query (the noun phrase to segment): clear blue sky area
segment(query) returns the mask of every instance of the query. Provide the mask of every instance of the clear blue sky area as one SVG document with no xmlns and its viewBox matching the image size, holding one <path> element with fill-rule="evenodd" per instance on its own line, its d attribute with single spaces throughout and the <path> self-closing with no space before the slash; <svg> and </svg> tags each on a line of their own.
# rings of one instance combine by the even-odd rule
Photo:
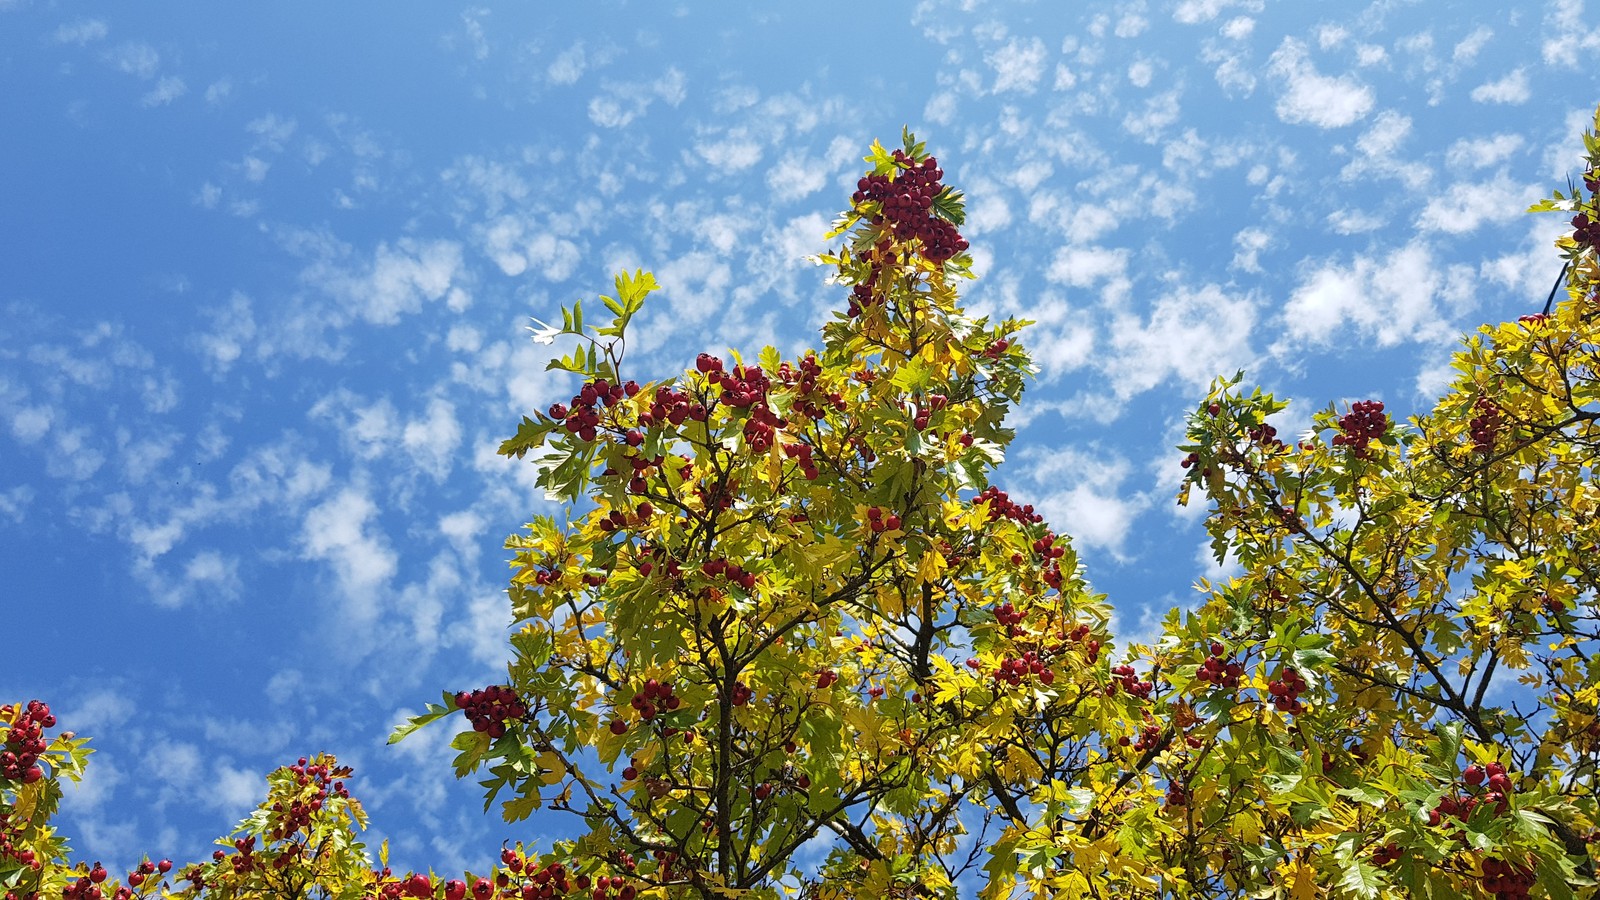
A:
<svg viewBox="0 0 1600 900">
<path fill-rule="evenodd" d="M 572 394 L 524 326 L 608 287 L 617 268 L 648 267 L 664 286 L 629 351 L 634 378 L 667 377 L 703 350 L 805 347 L 845 294 L 805 260 L 849 195 L 869 144 L 914 128 L 969 198 L 968 236 L 982 277 L 966 294 L 974 311 L 1036 319 L 1025 339 L 1040 366 L 999 482 L 1075 537 L 1094 583 L 1111 596 L 1124 639 L 1149 638 L 1198 579 L 1218 576 L 1194 511 L 1175 507 L 1182 422 L 1213 376 L 1237 371 L 1294 402 L 1278 429 L 1303 431 L 1314 409 L 1374 397 L 1400 416 L 1423 410 L 1449 377 L 1449 356 L 1463 331 L 1539 309 L 1560 265 L 1550 245 L 1564 221 L 1522 210 L 1579 173 L 1580 132 L 1600 100 L 1599 37 L 1583 2 L 1313 4 L 1256 0 L 854 3 L 112 3 L 0 0 L 0 608 L 9 623 L 0 657 L 0 699 L 42 698 L 99 749 L 86 782 L 67 796 L 62 822 L 83 853 L 125 866 L 141 853 L 197 859 L 263 795 L 266 770 L 321 749 L 347 760 L 397 867 L 486 868 L 502 840 L 556 834 L 551 819 L 509 828 L 482 813 L 476 786 L 450 777 L 447 728 L 385 747 L 390 728 L 440 692 L 500 681 L 507 656 L 503 537 L 547 507 L 527 465 L 493 455 L 522 414 Z"/>
</svg>

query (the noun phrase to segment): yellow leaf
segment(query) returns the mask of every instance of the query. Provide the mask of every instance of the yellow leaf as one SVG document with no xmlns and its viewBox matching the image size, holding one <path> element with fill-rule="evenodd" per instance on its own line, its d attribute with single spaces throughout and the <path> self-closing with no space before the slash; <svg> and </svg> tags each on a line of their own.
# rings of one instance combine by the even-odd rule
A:
<svg viewBox="0 0 1600 900">
<path fill-rule="evenodd" d="M 553 784 L 561 780 L 565 775 L 567 770 L 559 755 L 552 751 L 545 751 L 538 757 L 538 763 L 543 771 L 542 779 L 545 784 Z"/>
<path fill-rule="evenodd" d="M 1287 878 L 1290 890 L 1290 900 L 1314 900 L 1318 893 L 1317 876 L 1315 868 L 1297 860 L 1290 867 Z"/>
<path fill-rule="evenodd" d="M 939 581 L 944 573 L 948 568 L 948 563 L 942 554 L 937 550 L 929 549 L 920 559 L 918 569 L 918 579 L 920 583 L 933 583 Z"/>
</svg>

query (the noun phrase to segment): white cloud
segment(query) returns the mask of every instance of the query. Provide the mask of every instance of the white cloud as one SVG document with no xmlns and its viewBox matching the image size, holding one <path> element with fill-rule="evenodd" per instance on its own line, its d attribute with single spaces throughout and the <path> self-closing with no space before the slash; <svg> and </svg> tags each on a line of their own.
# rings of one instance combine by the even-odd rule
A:
<svg viewBox="0 0 1600 900">
<path fill-rule="evenodd" d="M 719 140 L 696 141 L 695 152 L 706 162 L 716 169 L 726 172 L 736 172 L 752 167 L 762 159 L 762 146 L 742 128 L 728 130 Z"/>
<path fill-rule="evenodd" d="M 1336 233 L 1346 235 L 1370 232 L 1382 227 L 1387 220 L 1380 215 L 1363 210 L 1341 209 L 1330 214 L 1327 221 L 1331 230 Z"/>
<path fill-rule="evenodd" d="M 1249 296 L 1231 294 L 1219 285 L 1207 284 L 1196 289 L 1186 286 L 1164 287 L 1144 318 L 1121 310 L 1113 314 L 1102 349 L 1096 360 L 1118 398 L 1127 399 L 1175 378 L 1190 388 L 1204 388 L 1216 374 L 1249 367 L 1256 355 L 1249 340 L 1257 319 L 1255 304 Z"/>
<path fill-rule="evenodd" d="M 174 100 L 187 93 L 187 87 L 183 79 L 175 76 L 165 76 L 160 79 L 152 90 L 141 96 L 141 104 L 146 107 L 152 107 L 170 104 Z"/>
<path fill-rule="evenodd" d="M 350 486 L 310 510 L 304 518 L 300 540 L 305 558 L 324 562 L 329 565 L 345 601 L 345 608 L 351 619 L 347 624 L 357 626 L 372 624 L 376 620 L 382 597 L 387 591 L 387 584 L 397 571 L 397 557 L 382 531 L 375 528 L 378 509 L 364 489 Z"/>
<path fill-rule="evenodd" d="M 1472 277 L 1463 267 L 1446 268 L 1429 244 L 1419 239 L 1382 257 L 1359 254 L 1348 264 L 1325 261 L 1302 277 L 1283 310 L 1283 326 L 1292 341 L 1333 346 L 1354 340 L 1351 329 L 1385 347 L 1407 342 L 1424 343 L 1454 340 L 1456 329 L 1442 319 L 1436 303 L 1457 303 L 1470 294 Z M 1293 353 L 1293 346 L 1284 346 L 1281 351 Z"/>
<path fill-rule="evenodd" d="M 380 243 L 370 263 L 351 270 L 340 267 L 331 260 L 319 261 L 302 272 L 302 278 L 342 302 L 344 311 L 374 324 L 393 325 L 404 315 L 418 312 L 424 302 L 446 299 L 466 276 L 461 247 L 457 242 L 446 240 L 421 241 L 413 238 L 403 238 L 393 245 Z"/>
<path fill-rule="evenodd" d="M 931 122 L 942 125 L 949 125 L 954 119 L 957 112 L 957 97 L 954 91 L 944 90 L 935 93 L 928 101 L 924 108 L 923 117 Z"/>
<path fill-rule="evenodd" d="M 1257 227 L 1247 227 L 1236 234 L 1234 240 L 1236 253 L 1229 267 L 1252 273 L 1260 273 L 1259 254 L 1272 245 L 1271 232 Z"/>
<path fill-rule="evenodd" d="M 1174 8 L 1173 17 L 1175 21 L 1185 24 L 1196 24 L 1213 20 L 1224 10 L 1237 7 L 1247 12 L 1260 12 L 1264 7 L 1262 0 L 1183 0 Z"/>
<path fill-rule="evenodd" d="M 1398 157 L 1399 150 L 1411 133 L 1413 120 L 1392 110 L 1385 110 L 1376 117 L 1371 126 L 1356 141 L 1356 153 L 1340 172 L 1340 180 L 1353 181 L 1365 176 L 1397 179 L 1408 187 L 1420 189 L 1433 179 L 1432 170 L 1425 163 L 1406 161 Z"/>
<path fill-rule="evenodd" d="M 152 78 L 157 74 L 160 64 L 160 54 L 148 43 L 136 41 L 122 44 L 109 53 L 107 58 L 114 67 L 123 72 L 146 80 Z"/>
<path fill-rule="evenodd" d="M 18 442 L 25 444 L 36 442 L 48 432 L 56 411 L 50 406 L 27 406 L 14 413 L 11 420 L 11 433 Z"/>
<path fill-rule="evenodd" d="M 1158 143 L 1168 136 L 1168 129 L 1180 117 L 1180 109 L 1178 100 L 1180 93 L 1178 88 L 1146 99 L 1141 112 L 1131 112 L 1123 118 L 1122 127 L 1131 135 L 1148 144 Z"/>
<path fill-rule="evenodd" d="M 1481 138 L 1462 138 L 1453 143 L 1446 153 L 1446 162 L 1452 169 L 1478 169 L 1487 168 L 1503 162 L 1523 148 L 1525 141 L 1521 135 L 1501 133 Z"/>
<path fill-rule="evenodd" d="M 401 434 L 401 441 L 416 469 L 432 476 L 435 481 L 443 481 L 449 474 L 453 458 L 462 438 L 461 428 L 456 418 L 454 405 L 445 400 L 437 397 L 430 400 L 425 415 L 407 422 Z"/>
<path fill-rule="evenodd" d="M 84 45 L 91 42 L 102 40 L 109 34 L 108 24 L 102 19 L 80 19 L 59 26 L 53 36 L 57 43 Z"/>
<path fill-rule="evenodd" d="M 232 92 L 232 81 L 225 78 L 212 83 L 207 86 L 204 96 L 207 105 L 217 106 L 228 100 Z"/>
<path fill-rule="evenodd" d="M 1477 183 L 1455 182 L 1448 190 L 1434 195 L 1417 217 L 1417 226 L 1424 232 L 1436 231 L 1451 234 L 1464 234 L 1472 232 L 1486 222 L 1503 223 L 1521 218 L 1529 204 L 1537 200 L 1542 191 L 1538 185 L 1517 185 L 1502 172 L 1490 181 Z"/>
<path fill-rule="evenodd" d="M 580 42 L 563 51 L 548 67 L 547 76 L 552 83 L 560 85 L 570 85 L 579 80 L 587 67 L 584 45 Z"/>
<path fill-rule="evenodd" d="M 1026 39 L 1014 38 L 1000 48 L 985 55 L 985 61 L 997 74 L 991 91 L 997 94 L 1012 91 L 1031 93 L 1035 91 L 1044 72 L 1047 53 L 1044 43 L 1038 38 Z"/>
<path fill-rule="evenodd" d="M 686 76 L 673 66 L 662 77 L 651 82 L 620 83 L 607 85 L 603 94 L 592 99 L 588 107 L 589 118 L 596 125 L 609 128 L 624 127 L 646 112 L 657 99 L 675 107 L 686 98 Z"/>
<path fill-rule="evenodd" d="M 1544 21 L 1545 38 L 1542 50 L 1543 61 L 1548 65 L 1578 68 L 1581 59 L 1592 56 L 1594 51 L 1600 48 L 1600 31 L 1595 30 L 1584 14 L 1584 0 L 1552 0 L 1548 6 Z"/>
<path fill-rule="evenodd" d="M 1121 456 L 1071 448 L 1052 448 L 1049 452 L 1035 451 L 1022 453 L 1018 460 L 1029 481 L 1038 487 L 1036 506 L 1055 530 L 1070 536 L 1075 548 L 1105 551 L 1115 558 L 1123 558 L 1124 548 L 1138 514 L 1150 505 L 1150 498 L 1137 492 L 1124 493 L 1121 488 L 1133 469 Z"/>
<path fill-rule="evenodd" d="M 1326 76 L 1319 73 L 1309 58 L 1306 45 L 1292 38 L 1286 38 L 1269 61 L 1269 72 L 1284 84 L 1276 108 L 1279 118 L 1289 124 L 1306 124 L 1325 129 L 1348 126 L 1365 117 L 1375 103 L 1372 89 L 1350 76 Z"/>
<path fill-rule="evenodd" d="M 236 291 L 230 298 L 226 306 L 209 310 L 205 313 L 212 323 L 212 329 L 196 336 L 193 341 L 202 354 L 207 367 L 215 375 L 220 376 L 227 373 L 243 353 L 246 346 L 255 337 L 256 327 L 249 298 Z"/>
<path fill-rule="evenodd" d="M 1476 58 L 1478 54 L 1494 34 L 1493 30 L 1489 27 L 1480 25 L 1471 33 L 1456 44 L 1452 53 L 1452 57 L 1455 62 L 1462 65 L 1471 64 Z"/>
<path fill-rule="evenodd" d="M 1151 82 L 1154 72 L 1152 64 L 1147 60 L 1140 59 L 1130 65 L 1127 72 L 1127 76 L 1131 84 L 1141 88 L 1148 87 Z"/>
<path fill-rule="evenodd" d="M 1531 98 L 1531 89 L 1525 69 L 1519 67 L 1497 81 L 1487 82 L 1473 89 L 1470 96 L 1472 100 L 1479 103 L 1516 104 L 1524 103 Z"/>
</svg>

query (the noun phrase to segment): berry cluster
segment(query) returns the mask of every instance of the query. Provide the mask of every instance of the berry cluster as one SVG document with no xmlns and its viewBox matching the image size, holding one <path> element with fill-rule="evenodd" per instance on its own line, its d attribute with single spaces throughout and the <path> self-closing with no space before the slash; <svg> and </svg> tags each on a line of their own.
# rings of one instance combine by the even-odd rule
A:
<svg viewBox="0 0 1600 900">
<path fill-rule="evenodd" d="M 1276 709 L 1280 712 L 1299 714 L 1306 710 L 1298 697 L 1307 689 L 1307 684 L 1297 670 L 1291 667 L 1284 667 L 1278 678 L 1269 683 L 1268 692 Z"/>
<path fill-rule="evenodd" d="M 1180 808 L 1186 806 L 1189 800 L 1189 790 L 1178 783 L 1169 783 L 1164 799 L 1165 805 L 1169 808 Z"/>
<path fill-rule="evenodd" d="M 566 430 L 585 442 L 595 440 L 600 420 L 601 408 L 619 403 L 625 398 L 634 396 L 640 388 L 636 382 L 630 381 L 625 384 L 613 384 L 604 378 L 599 378 L 585 384 L 571 400 L 571 408 L 560 403 L 554 404 L 547 410 L 550 418 L 562 422 Z"/>
<path fill-rule="evenodd" d="M 720 384 L 722 391 L 720 398 L 722 403 L 735 408 L 748 408 L 755 405 L 764 405 L 770 388 L 770 380 L 759 366 L 736 365 L 731 373 L 722 373 L 721 361 L 711 356 L 710 361 L 714 366 L 706 371 L 707 380 L 713 384 Z"/>
<path fill-rule="evenodd" d="M 1338 423 L 1342 433 L 1332 439 L 1333 446 L 1348 446 L 1355 457 L 1364 459 L 1368 457 L 1368 446 L 1370 442 L 1382 439 L 1389 426 L 1382 401 L 1357 401 L 1352 405 L 1349 413 L 1339 419 Z"/>
<path fill-rule="evenodd" d="M 43 777 L 43 768 L 36 763 L 47 746 L 42 731 L 57 724 L 47 704 L 36 699 L 30 700 L 20 712 L 11 707 L 0 711 L 0 724 L 15 714 L 4 734 L 4 749 L 0 751 L 0 779 L 16 781 L 31 785 Z"/>
<path fill-rule="evenodd" d="M 639 424 L 646 427 L 668 423 L 673 426 L 679 426 L 686 420 L 705 421 L 707 413 L 706 407 L 683 391 L 664 385 L 656 389 L 651 406 L 638 417 Z"/>
<path fill-rule="evenodd" d="M 1121 747 L 1130 747 L 1139 753 L 1158 746 L 1161 739 L 1161 730 L 1159 726 L 1147 722 L 1141 729 L 1138 739 L 1134 740 L 1125 735 L 1118 737 L 1117 744 Z"/>
<path fill-rule="evenodd" d="M 1014 636 L 1018 633 L 1018 626 L 1025 617 L 1026 613 L 1016 610 L 1011 602 L 1007 601 L 1000 606 L 995 608 L 994 613 L 997 622 L 1001 625 L 1007 627 L 1009 635 Z"/>
<path fill-rule="evenodd" d="M 733 687 L 730 699 L 733 706 L 742 706 L 747 704 L 753 697 L 753 690 L 742 681 L 736 681 Z"/>
<path fill-rule="evenodd" d="M 1225 656 L 1225 649 L 1221 643 L 1213 641 L 1209 647 L 1209 656 L 1196 670 L 1196 680 L 1229 689 L 1237 689 L 1244 668 L 1237 662 Z"/>
<path fill-rule="evenodd" d="M 836 671 L 829 669 L 823 669 L 818 672 L 816 687 L 819 689 L 827 689 L 837 682 L 839 677 Z"/>
<path fill-rule="evenodd" d="M 455 703 L 471 722 L 474 731 L 486 733 L 496 740 L 506 734 L 506 721 L 522 718 L 527 712 L 526 706 L 511 687 L 504 685 L 492 685 L 470 692 L 462 691 L 455 694 Z"/>
<path fill-rule="evenodd" d="M 1043 515 L 1035 512 L 1032 504 L 1022 505 L 1015 504 L 1006 493 L 991 485 L 974 497 L 974 504 L 984 502 L 989 504 L 989 521 L 995 521 L 1001 518 L 1006 518 L 1023 525 L 1043 522 Z"/>
<path fill-rule="evenodd" d="M 146 860 L 141 862 L 135 869 L 127 875 L 126 884 L 131 888 L 137 889 L 143 886 L 145 882 L 155 875 L 165 875 L 171 870 L 173 863 L 167 859 L 163 859 L 157 862 Z"/>
<path fill-rule="evenodd" d="M 1285 443 L 1277 437 L 1277 432 L 1274 426 L 1264 423 L 1250 429 L 1247 433 L 1250 440 L 1270 453 L 1280 452 L 1285 449 Z"/>
<path fill-rule="evenodd" d="M 1373 863 L 1378 866 L 1386 866 L 1399 860 L 1403 854 L 1397 843 L 1389 842 L 1373 848 L 1372 855 Z"/>
<path fill-rule="evenodd" d="M 884 509 L 874 506 L 867 509 L 867 524 L 870 531 L 874 533 L 879 533 L 898 530 L 902 524 L 901 516 L 891 512 L 886 515 Z"/>
<path fill-rule="evenodd" d="M 852 203 L 874 202 L 880 204 L 881 214 L 872 218 L 874 224 L 887 223 L 896 240 L 905 242 L 914 238 L 921 241 L 921 254 L 932 262 L 941 263 L 969 248 L 952 224 L 933 213 L 934 200 L 946 190 L 940 182 L 943 173 L 934 157 L 927 157 L 918 162 L 902 150 L 896 150 L 893 158 L 899 171 L 893 175 L 886 173 L 869 174 L 858 181 L 858 189 L 852 196 Z"/>
<path fill-rule="evenodd" d="M 992 343 L 981 352 L 981 355 L 991 360 L 996 360 L 1009 348 L 1010 344 L 1008 340 L 1004 339 L 998 339 Z"/>
<path fill-rule="evenodd" d="M 1054 682 L 1055 674 L 1035 652 L 1031 650 L 1026 652 L 1019 658 L 1005 657 L 993 674 L 993 680 L 1017 687 L 1028 676 L 1036 676 L 1041 684 L 1048 685 Z"/>
<path fill-rule="evenodd" d="M 1473 405 L 1478 414 L 1468 423 L 1474 450 L 1480 453 L 1492 452 L 1502 427 L 1501 411 L 1497 403 L 1488 397 L 1479 397 Z"/>
<path fill-rule="evenodd" d="M 785 456 L 791 459 L 795 459 L 800 468 L 801 472 L 806 480 L 816 480 L 819 476 L 819 472 L 813 457 L 813 447 L 807 443 L 785 443 L 782 448 Z"/>
<path fill-rule="evenodd" d="M 101 900 L 103 895 L 100 886 L 108 876 L 107 871 L 98 860 L 86 876 L 82 876 L 62 888 L 62 900 Z"/>
<path fill-rule="evenodd" d="M 1600 250 L 1600 222 L 1593 219 L 1585 212 L 1580 211 L 1571 221 L 1574 230 L 1573 239 L 1581 245 L 1586 245 L 1593 250 Z"/>
<path fill-rule="evenodd" d="M 736 584 L 747 592 L 754 589 L 756 582 L 756 575 L 743 569 L 737 564 L 721 558 L 705 562 L 701 567 L 702 573 L 710 577 L 722 577 L 731 583 Z"/>
<path fill-rule="evenodd" d="M 817 380 L 823 371 L 814 354 L 809 354 L 799 361 L 797 368 L 784 361 L 776 374 L 780 382 L 796 389 L 796 400 L 792 408 L 797 413 L 814 420 L 822 418 L 829 407 L 842 413 L 846 407 L 843 395 L 837 392 L 825 394 L 817 389 Z"/>
<path fill-rule="evenodd" d="M 1487 890 L 1493 893 L 1497 900 L 1524 900 L 1530 896 L 1530 890 L 1535 882 L 1534 868 L 1526 865 L 1518 865 L 1493 857 L 1483 859 L 1481 885 Z"/>
<path fill-rule="evenodd" d="M 672 687 L 653 678 L 646 681 L 642 689 L 634 695 L 630 702 L 631 707 L 638 712 L 642 720 L 647 721 L 654 719 L 658 712 L 676 710 L 681 704 L 681 699 L 673 694 Z"/>
<path fill-rule="evenodd" d="M 1153 688 L 1153 684 L 1149 680 L 1139 680 L 1132 665 L 1122 664 L 1111 669 L 1113 678 L 1109 688 L 1109 693 L 1114 693 L 1119 687 L 1125 692 L 1140 699 L 1148 699 Z"/>
<path fill-rule="evenodd" d="M 270 840 L 283 840 L 303 828 L 310 829 L 312 815 L 322 809 L 325 801 L 330 793 L 339 798 L 348 800 L 349 794 L 343 781 L 337 779 L 349 775 L 351 771 L 348 767 L 332 767 L 326 764 L 309 764 L 306 758 L 302 757 L 287 770 L 295 776 L 297 787 L 311 787 L 309 799 L 296 798 L 286 807 L 280 799 L 271 805 L 271 812 L 281 817 L 277 825 L 267 833 Z"/>
</svg>

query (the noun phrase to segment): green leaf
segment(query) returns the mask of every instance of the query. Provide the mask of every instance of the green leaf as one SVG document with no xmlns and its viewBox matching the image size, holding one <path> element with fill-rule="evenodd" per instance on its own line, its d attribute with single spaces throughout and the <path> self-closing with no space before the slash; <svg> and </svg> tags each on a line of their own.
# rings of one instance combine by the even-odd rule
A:
<svg viewBox="0 0 1600 900">
<path fill-rule="evenodd" d="M 1378 896 L 1382 886 L 1381 878 L 1377 869 L 1363 859 L 1353 859 L 1345 866 L 1341 879 L 1341 884 L 1351 895 L 1364 898 L 1374 898 Z"/>
<path fill-rule="evenodd" d="M 427 712 L 421 715 L 410 717 L 407 722 L 397 727 L 387 740 L 387 744 L 395 744 L 420 728 L 432 722 L 445 717 L 456 711 L 454 697 L 446 691 L 443 695 L 444 705 L 432 704 L 427 705 Z"/>
</svg>

